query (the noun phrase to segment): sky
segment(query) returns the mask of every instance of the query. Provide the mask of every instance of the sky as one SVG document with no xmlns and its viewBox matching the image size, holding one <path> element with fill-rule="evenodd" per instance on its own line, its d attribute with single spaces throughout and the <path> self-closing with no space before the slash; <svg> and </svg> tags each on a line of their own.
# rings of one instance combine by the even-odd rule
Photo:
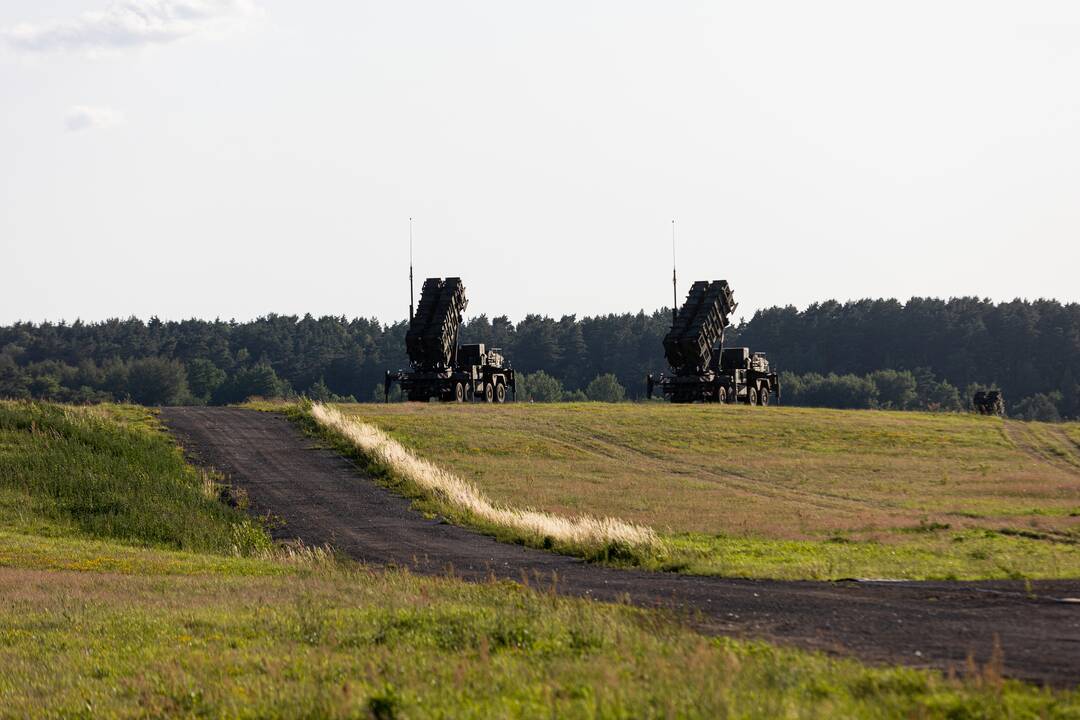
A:
<svg viewBox="0 0 1080 720">
<path fill-rule="evenodd" d="M 694 279 L 728 279 L 746 319 L 761 307 L 874 297 L 959 296 L 1080 299 L 1080 2 L 637 2 L 630 0 L 524 2 L 207 0 L 3 0 L 0 14 L 0 323 L 129 317 L 249 319 L 270 313 L 406 318 L 411 216 L 416 278 L 462 276 L 470 299 L 467 315 L 593 315 L 670 306 L 673 218 L 680 302 Z"/>
</svg>

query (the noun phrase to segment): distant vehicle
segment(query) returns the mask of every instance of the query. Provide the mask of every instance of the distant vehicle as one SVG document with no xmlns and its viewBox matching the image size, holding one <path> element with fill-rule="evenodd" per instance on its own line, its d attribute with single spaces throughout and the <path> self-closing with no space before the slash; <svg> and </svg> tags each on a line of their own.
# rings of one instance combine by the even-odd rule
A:
<svg viewBox="0 0 1080 720">
<path fill-rule="evenodd" d="M 704 402 L 743 403 L 750 405 L 769 405 L 771 399 L 780 400 L 780 385 L 777 373 L 772 371 L 764 353 L 753 352 L 747 347 L 723 348 L 724 332 L 737 305 L 727 280 L 694 282 L 686 301 L 677 312 L 673 311 L 673 326 L 662 341 L 671 373 L 647 377 L 647 395 L 650 399 L 657 388 L 674 403 Z"/>
<path fill-rule="evenodd" d="M 977 391 L 973 397 L 973 408 L 978 414 L 1004 416 L 1005 410 L 1003 395 L 1001 391 L 997 390 L 991 390 L 987 391 Z"/>
<path fill-rule="evenodd" d="M 433 398 L 448 402 L 485 401 L 489 403 L 502 403 L 516 395 L 516 376 L 497 348 L 486 348 L 484 344 L 469 344 L 458 346 L 457 341 L 463 313 L 467 304 L 464 287 L 460 278 L 428 278 L 423 285 L 420 301 L 406 334 L 406 347 L 411 366 L 409 371 L 386 372 L 384 382 L 384 400 L 389 401 L 390 388 L 398 381 L 406 400 L 426 402 Z"/>
</svg>

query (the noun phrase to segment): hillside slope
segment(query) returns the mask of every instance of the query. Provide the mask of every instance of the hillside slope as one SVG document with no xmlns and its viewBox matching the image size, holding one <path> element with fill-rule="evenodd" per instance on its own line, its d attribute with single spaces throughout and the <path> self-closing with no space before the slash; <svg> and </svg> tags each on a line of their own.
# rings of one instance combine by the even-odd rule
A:
<svg viewBox="0 0 1080 720">
<path fill-rule="evenodd" d="M 423 456 L 475 483 L 498 502 L 564 514 L 608 515 L 651 526 L 668 536 L 678 551 L 671 563 L 690 571 L 789 577 L 891 576 L 896 577 L 1075 577 L 1080 575 L 1080 458 L 1076 425 L 1029 424 L 968 415 L 727 406 L 673 406 L 660 404 L 509 405 L 500 407 L 406 404 L 337 406 L 352 417 L 374 423 Z"/>
<path fill-rule="evenodd" d="M 219 501 L 219 489 L 211 477 L 188 465 L 171 439 L 162 432 L 150 410 L 133 406 L 68 407 L 45 403 L 0 401 L 0 526 L 41 535 L 107 538 L 142 545 L 216 552 L 244 552 L 268 546 L 264 533 L 240 511 Z"/>
</svg>

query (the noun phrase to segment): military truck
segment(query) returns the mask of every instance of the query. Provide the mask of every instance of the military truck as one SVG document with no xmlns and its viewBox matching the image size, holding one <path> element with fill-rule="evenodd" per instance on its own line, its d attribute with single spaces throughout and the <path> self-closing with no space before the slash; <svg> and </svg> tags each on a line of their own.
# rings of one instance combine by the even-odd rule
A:
<svg viewBox="0 0 1080 720">
<path fill-rule="evenodd" d="M 973 408 L 978 414 L 985 415 L 993 415 L 1004 416 L 1005 410 L 1003 395 L 1001 391 L 997 390 L 989 390 L 985 391 L 977 391 L 973 397 Z"/>
<path fill-rule="evenodd" d="M 421 297 L 415 313 L 411 313 L 409 329 L 406 334 L 406 348 L 411 367 L 409 371 L 386 372 L 384 382 L 384 399 L 388 402 L 392 383 L 399 383 L 404 397 L 410 401 L 428 401 L 433 398 L 448 402 L 485 401 L 489 403 L 502 403 L 517 393 L 514 373 L 497 348 L 486 348 L 484 344 L 457 345 L 463 313 L 467 305 L 465 290 L 460 278 L 428 278 L 422 286 Z"/>
<path fill-rule="evenodd" d="M 672 327 L 662 341 L 671 374 L 649 375 L 646 380 L 648 398 L 652 397 L 657 388 L 674 403 L 708 402 L 767 405 L 780 399 L 780 385 L 777 373 L 772 371 L 764 353 L 753 352 L 747 347 L 724 348 L 724 332 L 737 305 L 727 280 L 694 282 L 685 302 L 673 315 Z"/>
</svg>

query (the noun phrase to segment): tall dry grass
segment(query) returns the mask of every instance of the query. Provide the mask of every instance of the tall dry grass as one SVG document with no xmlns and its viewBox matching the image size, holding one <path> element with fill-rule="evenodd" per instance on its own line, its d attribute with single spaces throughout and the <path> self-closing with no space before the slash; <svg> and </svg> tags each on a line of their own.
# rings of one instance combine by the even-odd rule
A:
<svg viewBox="0 0 1080 720">
<path fill-rule="evenodd" d="M 320 427 L 344 438 L 363 455 L 388 471 L 397 478 L 413 486 L 425 496 L 454 511 L 460 512 L 483 525 L 487 524 L 511 532 L 516 538 L 535 545 L 569 551 L 580 550 L 586 555 L 616 558 L 623 554 L 636 555 L 641 554 L 652 555 L 663 549 L 663 542 L 652 528 L 608 517 L 598 518 L 585 515 L 567 517 L 534 510 L 496 505 L 472 484 L 424 459 L 418 457 L 375 426 L 347 417 L 335 409 L 315 402 L 311 407 L 311 416 Z"/>
</svg>

